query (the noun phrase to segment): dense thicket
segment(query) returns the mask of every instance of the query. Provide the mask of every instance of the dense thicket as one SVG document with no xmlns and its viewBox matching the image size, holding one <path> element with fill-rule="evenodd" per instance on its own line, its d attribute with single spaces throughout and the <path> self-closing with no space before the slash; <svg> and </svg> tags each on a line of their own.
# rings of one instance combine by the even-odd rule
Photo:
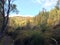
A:
<svg viewBox="0 0 60 45">
<path fill-rule="evenodd" d="M 12 45 L 60 45 L 60 0 L 58 0 L 56 6 L 54 8 L 49 11 L 47 11 L 43 8 L 43 10 L 41 12 L 39 12 L 39 14 L 36 15 L 35 17 L 9 17 L 8 27 L 7 27 L 7 30 L 6 33 L 5 33 L 6 35 L 4 35 L 4 37 L 2 38 L 2 41 L 0 42 L 0 45 L 3 45 L 7 43 L 7 45 L 11 45 L 12 44 Z M 2 22 L 2 17 L 0 18 L 0 22 Z M 6 41 L 8 39 L 8 44 Z M 1 25 L 0 25 L 0 28 L 1 28 Z M 0 23 L 1 24 L 1 23 Z"/>
</svg>

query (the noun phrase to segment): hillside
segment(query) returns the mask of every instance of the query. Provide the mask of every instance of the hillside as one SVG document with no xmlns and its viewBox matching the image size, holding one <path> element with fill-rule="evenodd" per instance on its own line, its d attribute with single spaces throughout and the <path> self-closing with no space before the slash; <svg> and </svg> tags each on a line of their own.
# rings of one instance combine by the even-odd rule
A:
<svg viewBox="0 0 60 45">
<path fill-rule="evenodd" d="M 8 24 L 7 30 L 6 33 L 8 36 L 10 36 L 10 37 L 8 37 L 9 38 L 11 37 L 11 39 L 9 41 L 13 40 L 12 41 L 15 40 L 14 42 L 14 45 L 15 43 L 21 43 L 22 44 L 22 43 L 25 44 L 25 43 L 28 42 L 27 44 L 30 44 L 31 45 L 32 42 L 32 45 L 34 45 L 35 43 L 36 42 L 36 45 L 38 44 L 38 45 L 40 45 L 40 44 L 43 45 L 43 41 L 45 41 L 45 43 L 44 44 L 49 45 L 50 44 L 54 45 L 56 43 L 57 40 L 58 44 L 60 44 L 60 10 L 57 10 L 57 9 L 52 9 L 50 12 L 47 12 L 47 11 L 43 13 L 43 11 L 39 12 L 39 14 L 36 16 L 35 17 L 22 17 L 22 16 L 14 16 L 14 17 L 9 17 L 9 23 Z M 5 41 L 5 38 L 7 38 L 6 34 L 5 37 L 3 37 L 3 41 L 2 42 Z M 0 18 L 0 22 L 1 22 L 2 18 Z M 31 40 L 31 42 L 28 42 L 29 40 Z M 12 43 L 9 42 L 11 45 L 13 42 Z M 56 13 L 56 10 L 57 10 L 57 13 Z M 37 43 L 36 41 L 38 41 Z M 26 42 L 23 42 L 26 41 Z M 38 39 L 40 39 L 38 40 Z M 53 40 L 53 39 L 55 39 Z M 17 41 L 19 41 L 17 42 Z M 22 41 L 20 42 L 20 41 Z M 52 41 L 54 41 L 52 42 Z M 40 43 L 40 42 L 42 42 Z M 1 24 L 1 23 L 0 23 Z M 1 26 L 1 25 L 0 25 Z M 56 41 L 55 40 L 56 40 Z M 54 43 L 53 42 L 54 42 Z M 53 43 L 53 44 L 52 44 Z"/>
<path fill-rule="evenodd" d="M 13 16 L 15 17 L 11 17 L 10 16 L 8 25 L 11 27 L 17 28 L 18 27 L 26 27 L 27 25 L 32 26 L 32 28 L 34 24 L 34 20 L 33 17 L 27 17 L 17 16 Z M 28 23 L 29 23 L 30 24 L 28 24 Z"/>
<path fill-rule="evenodd" d="M 13 0 L 0 0 L 0 45 L 60 45 L 60 0 L 15 0 L 17 1 Z M 35 17 L 32 17 L 33 16 Z"/>
</svg>

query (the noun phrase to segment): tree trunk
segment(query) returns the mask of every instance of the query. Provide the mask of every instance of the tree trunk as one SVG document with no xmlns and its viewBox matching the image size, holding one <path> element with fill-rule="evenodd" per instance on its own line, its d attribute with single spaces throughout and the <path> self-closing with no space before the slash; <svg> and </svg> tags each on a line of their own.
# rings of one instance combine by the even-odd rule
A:
<svg viewBox="0 0 60 45">
<path fill-rule="evenodd" d="M 2 26 L 0 33 L 0 40 L 2 38 L 4 34 L 2 33 L 5 33 L 6 29 L 6 26 L 5 19 L 3 19 Z"/>
</svg>

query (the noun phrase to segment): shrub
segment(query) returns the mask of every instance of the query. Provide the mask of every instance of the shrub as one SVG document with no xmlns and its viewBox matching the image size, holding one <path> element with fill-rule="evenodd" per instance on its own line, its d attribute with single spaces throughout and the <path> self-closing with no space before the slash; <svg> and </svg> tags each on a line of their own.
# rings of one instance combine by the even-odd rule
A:
<svg viewBox="0 0 60 45">
<path fill-rule="evenodd" d="M 22 30 L 19 37 L 19 34 L 17 38 L 19 38 L 17 40 L 19 41 L 20 39 L 20 43 L 23 43 L 23 45 L 43 45 L 44 43 L 44 38 L 43 38 L 41 33 L 39 32 L 41 31 L 35 30 L 32 31 L 32 30 L 25 31 L 27 30 L 23 31 Z M 19 43 L 16 41 L 15 41 L 15 42 Z"/>
</svg>

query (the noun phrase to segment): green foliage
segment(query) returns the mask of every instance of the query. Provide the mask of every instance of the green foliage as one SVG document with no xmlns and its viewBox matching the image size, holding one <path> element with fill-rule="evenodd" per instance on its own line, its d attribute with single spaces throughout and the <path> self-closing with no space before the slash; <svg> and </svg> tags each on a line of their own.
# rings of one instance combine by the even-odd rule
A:
<svg viewBox="0 0 60 45">
<path fill-rule="evenodd" d="M 25 31 L 23 30 L 22 31 L 20 30 L 19 34 L 15 42 L 15 45 L 17 40 L 21 40 L 18 42 L 17 43 L 19 43 L 20 42 L 20 43 L 23 43 L 25 45 L 27 44 L 27 45 L 37 45 L 38 44 L 38 45 L 43 45 L 44 43 L 43 42 L 44 42 L 44 38 L 42 37 L 42 35 L 39 30 L 34 30 L 33 32 L 32 30 L 25 30 Z M 20 41 L 21 41 L 21 42 Z"/>
<path fill-rule="evenodd" d="M 21 28 L 19 27 L 17 27 L 16 30 L 21 30 Z"/>
<path fill-rule="evenodd" d="M 20 44 L 20 45 L 46 45 L 44 42 L 44 41 L 47 41 L 48 43 L 47 45 L 50 44 L 51 45 L 51 42 L 48 41 L 53 41 L 49 39 L 53 38 L 58 41 L 57 42 L 59 42 L 60 39 L 60 9 L 58 9 L 59 8 L 58 5 L 56 5 L 57 7 L 55 7 L 54 9 L 52 9 L 49 12 L 48 11 L 45 11 L 43 10 L 43 11 L 39 12 L 39 14 L 37 16 L 34 17 L 11 17 L 9 18 L 8 30 L 7 31 L 8 32 L 7 34 L 8 34 L 8 36 L 10 36 L 12 38 L 12 40 L 14 40 L 15 41 L 15 45 L 16 45 L 16 43 Z M 15 7 L 16 7 L 16 5 L 13 6 L 12 4 L 11 7 L 16 9 Z M 5 37 L 3 37 L 2 42 L 3 43 L 3 41 L 5 40 Z M 58 25 L 55 29 L 53 27 L 55 27 L 56 25 Z M 0 20 L 0 22 L 3 22 Z M 0 18 L 1 20 L 2 18 Z M 21 42 L 22 44 L 20 44 Z M 17 41 L 19 41 L 17 42 Z M 58 2 L 57 2 L 58 3 Z M 58 24 L 59 24 L 59 25 Z M 31 29 L 30 29 L 31 28 Z M 19 42 L 19 43 L 18 42 Z M 44 44 L 43 43 L 44 43 Z"/>
<path fill-rule="evenodd" d="M 60 0 L 58 0 L 56 6 L 54 7 L 58 10 L 60 10 Z"/>
</svg>

